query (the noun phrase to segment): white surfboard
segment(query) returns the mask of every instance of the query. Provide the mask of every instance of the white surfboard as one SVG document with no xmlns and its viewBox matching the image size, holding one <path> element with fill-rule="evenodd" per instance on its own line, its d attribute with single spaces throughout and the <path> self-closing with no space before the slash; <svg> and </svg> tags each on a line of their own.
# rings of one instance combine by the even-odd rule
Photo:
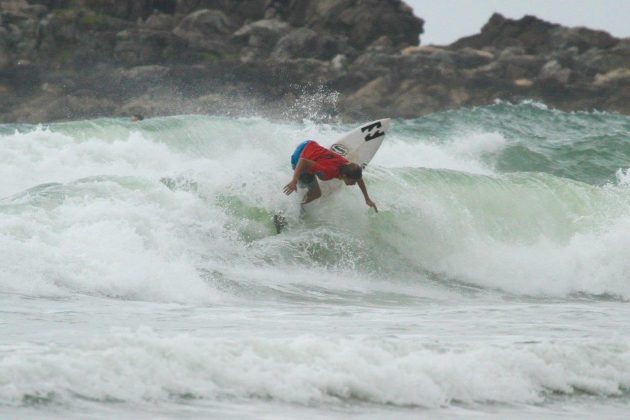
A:
<svg viewBox="0 0 630 420">
<path fill-rule="evenodd" d="M 380 147 L 390 126 L 390 119 L 386 118 L 367 123 L 345 134 L 334 142 L 328 149 L 346 158 L 351 162 L 359 164 L 364 170 Z M 323 182 L 319 182 L 323 197 L 338 189 L 344 182 L 335 179 Z"/>
</svg>

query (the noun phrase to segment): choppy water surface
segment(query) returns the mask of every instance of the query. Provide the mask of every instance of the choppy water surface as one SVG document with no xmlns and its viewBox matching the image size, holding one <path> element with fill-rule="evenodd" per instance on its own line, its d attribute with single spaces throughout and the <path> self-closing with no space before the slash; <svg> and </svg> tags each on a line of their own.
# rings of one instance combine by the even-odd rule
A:
<svg viewBox="0 0 630 420">
<path fill-rule="evenodd" d="M 420 119 L 394 121 L 390 134 L 366 173 L 366 183 L 381 212 L 368 211 L 357 188 L 348 188 L 313 206 L 300 219 L 296 197 L 283 196 L 282 187 L 290 179 L 289 156 L 297 142 L 310 137 L 327 144 L 352 126 L 193 116 L 161 118 L 135 123 L 111 119 L 33 126 L 0 124 L 0 416 L 14 418 L 145 418 L 166 417 L 367 418 L 470 417 L 623 417 L 630 403 L 630 118 L 606 113 L 563 113 L 535 103 L 497 105 L 437 114 Z M 277 236 L 270 217 L 283 210 L 291 226 Z"/>
</svg>

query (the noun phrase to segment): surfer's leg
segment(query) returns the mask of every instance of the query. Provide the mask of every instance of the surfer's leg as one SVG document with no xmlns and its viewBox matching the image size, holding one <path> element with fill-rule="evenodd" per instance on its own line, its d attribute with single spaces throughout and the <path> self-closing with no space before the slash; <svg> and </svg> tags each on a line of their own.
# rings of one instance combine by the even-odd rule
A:
<svg viewBox="0 0 630 420">
<path fill-rule="evenodd" d="M 308 185 L 308 190 L 302 202 L 302 206 L 314 200 L 319 198 L 321 195 L 321 190 L 317 181 L 314 176 L 313 179 Z"/>
</svg>

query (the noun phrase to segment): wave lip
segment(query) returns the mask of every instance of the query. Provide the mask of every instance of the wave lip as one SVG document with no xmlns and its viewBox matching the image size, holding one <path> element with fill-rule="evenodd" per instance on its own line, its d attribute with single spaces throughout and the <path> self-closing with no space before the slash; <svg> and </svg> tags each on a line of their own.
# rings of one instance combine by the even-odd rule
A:
<svg viewBox="0 0 630 420">
<path fill-rule="evenodd" d="M 585 394 L 603 398 L 627 395 L 630 388 L 630 348 L 628 342 L 518 343 L 507 345 L 472 344 L 446 348 L 417 339 L 366 337 L 349 337 L 345 338 L 306 336 L 287 339 L 254 338 L 244 339 L 195 338 L 188 335 L 161 337 L 150 330 L 141 329 L 136 332 L 122 331 L 77 347 L 42 346 L 0 357 L 0 404 L 23 407 L 34 402 L 69 403 L 76 398 L 107 402 L 115 401 L 133 404 L 182 400 L 267 399 L 302 405 L 341 403 L 345 401 L 362 401 L 375 404 L 436 408 L 459 404 L 542 404 L 557 394 L 575 398 Z"/>
</svg>

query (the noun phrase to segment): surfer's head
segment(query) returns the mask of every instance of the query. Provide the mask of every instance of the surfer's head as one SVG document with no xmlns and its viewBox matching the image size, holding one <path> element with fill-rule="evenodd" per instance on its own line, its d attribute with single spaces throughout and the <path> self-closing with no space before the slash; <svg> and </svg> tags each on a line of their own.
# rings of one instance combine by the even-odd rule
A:
<svg viewBox="0 0 630 420">
<path fill-rule="evenodd" d="M 349 163 L 340 167 L 340 177 L 346 185 L 353 185 L 362 178 L 362 170 L 361 166 L 355 163 Z"/>
</svg>

